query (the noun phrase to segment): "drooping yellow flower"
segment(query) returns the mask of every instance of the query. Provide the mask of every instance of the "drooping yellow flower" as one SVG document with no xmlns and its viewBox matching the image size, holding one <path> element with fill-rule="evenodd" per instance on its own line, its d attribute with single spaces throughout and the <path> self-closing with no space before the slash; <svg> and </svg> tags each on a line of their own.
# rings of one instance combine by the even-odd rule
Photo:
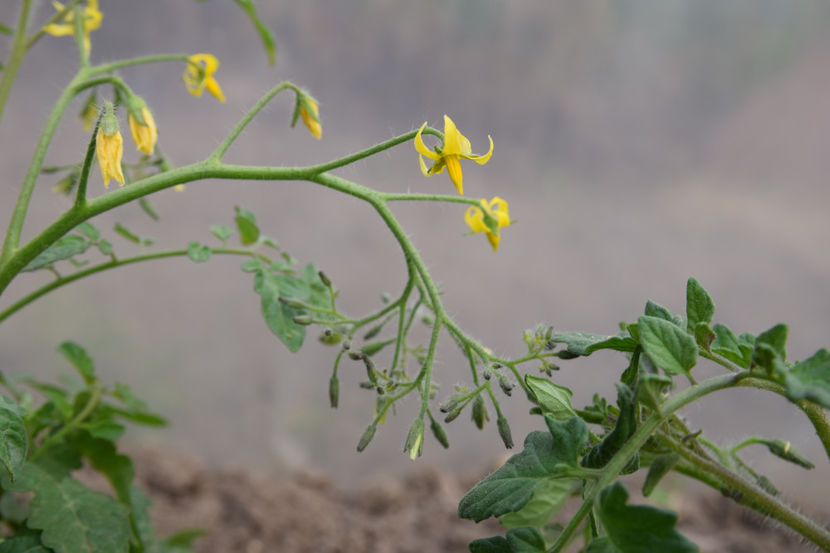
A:
<svg viewBox="0 0 830 553">
<path fill-rule="evenodd" d="M 500 238 L 500 229 L 510 225 L 510 219 L 508 211 L 508 203 L 499 197 L 495 197 L 489 202 L 485 199 L 480 200 L 481 207 L 470 206 L 465 214 L 465 222 L 471 228 L 473 232 L 478 233 L 484 232 L 494 251 L 498 250 Z"/>
<path fill-rule="evenodd" d="M 319 140 L 321 139 L 322 129 L 319 119 L 319 110 L 317 102 L 311 97 L 305 94 L 305 102 L 300 102 L 300 115 L 305 125 L 308 129 L 312 136 Z M 306 103 L 313 113 L 313 116 L 306 108 Z"/>
<path fill-rule="evenodd" d="M 96 137 L 96 154 L 105 187 L 108 187 L 109 179 L 114 178 L 123 186 L 125 181 L 121 166 L 123 151 L 123 140 L 114 111 L 113 105 L 109 102 L 104 103 L 104 111 Z"/>
<path fill-rule="evenodd" d="M 488 153 L 481 155 L 475 155 L 471 153 L 471 146 L 469 140 L 459 132 L 455 124 L 448 116 L 444 114 L 444 141 L 442 150 L 430 151 L 423 142 L 421 134 L 427 124 L 426 122 L 421 126 L 415 138 L 415 147 L 419 154 L 419 160 L 422 173 L 428 177 L 442 172 L 446 166 L 451 180 L 458 190 L 459 195 L 463 195 L 463 177 L 460 162 L 460 158 L 470 159 L 482 165 L 490 159 L 493 151 L 493 142 L 489 134 L 490 147 Z M 431 168 L 427 168 L 422 156 L 426 157 L 434 162 Z"/>
<path fill-rule="evenodd" d="M 143 153 L 149 155 L 153 153 L 157 139 L 158 133 L 157 128 L 152 115 L 148 108 L 144 105 L 141 109 L 141 115 L 145 124 L 143 125 L 136 120 L 131 113 L 128 116 L 128 121 L 132 137 L 136 144 L 138 150 Z"/>
<path fill-rule="evenodd" d="M 205 88 L 212 95 L 221 102 L 225 103 L 225 98 L 221 89 L 217 81 L 212 76 L 216 71 L 220 64 L 219 60 L 211 54 L 202 53 L 189 56 L 187 66 L 183 75 L 183 79 L 189 92 L 194 96 L 200 97 Z"/>
<path fill-rule="evenodd" d="M 83 10 L 83 23 L 82 28 L 85 50 L 88 56 L 91 50 L 90 32 L 100 28 L 103 15 L 98 8 L 98 0 L 88 0 L 86 5 Z M 70 10 L 63 18 L 61 23 L 54 23 L 44 26 L 43 31 L 53 36 L 59 36 L 74 35 L 75 32 L 74 11 Z M 64 10 L 64 5 L 56 0 L 51 3 L 58 12 Z"/>
</svg>

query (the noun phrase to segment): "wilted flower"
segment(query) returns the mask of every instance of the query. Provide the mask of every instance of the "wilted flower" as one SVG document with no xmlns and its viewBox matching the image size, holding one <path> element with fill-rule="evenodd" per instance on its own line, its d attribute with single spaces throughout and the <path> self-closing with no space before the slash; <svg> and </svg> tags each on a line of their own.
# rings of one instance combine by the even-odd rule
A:
<svg viewBox="0 0 830 553">
<path fill-rule="evenodd" d="M 114 178 L 123 186 L 125 182 L 121 166 L 123 151 L 123 140 L 113 108 L 112 103 L 106 102 L 104 108 L 104 113 L 96 137 L 96 154 L 105 186 L 108 187 L 109 179 Z"/>
<path fill-rule="evenodd" d="M 442 149 L 433 151 L 428 149 L 424 143 L 421 134 L 427 124 L 426 122 L 421 126 L 415 138 L 415 147 L 419 154 L 419 160 L 422 173 L 428 177 L 442 172 L 445 166 L 452 181 L 457 188 L 459 195 L 463 195 L 463 176 L 459 159 L 463 158 L 472 160 L 482 165 L 490 159 L 493 151 L 493 143 L 492 138 L 488 136 L 490 143 L 490 150 L 484 155 L 472 155 L 470 141 L 459 132 L 453 121 L 446 115 L 444 115 L 444 141 Z M 424 156 L 435 162 L 428 170 L 422 156 Z"/>
<path fill-rule="evenodd" d="M 218 83 L 212 76 L 216 71 L 220 64 L 219 60 L 211 54 L 202 53 L 193 55 L 188 57 L 188 65 L 183 75 L 183 79 L 189 92 L 194 96 L 200 96 L 205 89 L 221 102 L 225 103 L 225 98 Z"/>
<path fill-rule="evenodd" d="M 500 239 L 500 229 L 510 225 L 510 219 L 508 211 L 508 205 L 506 201 L 498 197 L 495 197 L 488 203 L 486 199 L 480 199 L 480 207 L 472 206 L 465 212 L 465 222 L 471 228 L 473 232 L 478 233 L 484 232 L 494 251 L 497 251 Z"/>
<path fill-rule="evenodd" d="M 157 139 L 158 133 L 156 125 L 152 115 L 146 105 L 142 105 L 140 109 L 142 118 L 144 122 L 144 125 L 134 118 L 131 112 L 128 116 L 128 121 L 132 137 L 139 151 L 150 156 L 153 153 Z"/>
<path fill-rule="evenodd" d="M 304 101 L 300 101 L 300 115 L 305 125 L 309 131 L 316 139 L 321 140 L 322 128 L 319 119 L 319 110 L 317 102 L 311 97 L 307 95 L 304 95 Z M 306 106 L 312 111 L 310 113 Z"/>
</svg>

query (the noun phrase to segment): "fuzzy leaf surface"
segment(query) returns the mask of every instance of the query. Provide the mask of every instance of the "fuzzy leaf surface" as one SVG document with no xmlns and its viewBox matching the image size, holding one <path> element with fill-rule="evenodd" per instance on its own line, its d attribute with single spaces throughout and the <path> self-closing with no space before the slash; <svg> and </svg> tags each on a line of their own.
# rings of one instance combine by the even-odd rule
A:
<svg viewBox="0 0 830 553">
<path fill-rule="evenodd" d="M 24 267 L 21 272 L 34 271 L 49 266 L 58 261 L 70 258 L 83 253 L 87 250 L 90 244 L 84 237 L 77 235 L 68 235 L 59 239 L 51 246 L 37 256 Z"/>
<path fill-rule="evenodd" d="M 644 350 L 652 362 L 670 375 L 686 373 L 697 363 L 698 353 L 698 348 L 694 338 L 677 325 L 664 319 L 652 316 L 641 316 L 638 320 L 638 325 L 641 343 Z"/>
<path fill-rule="evenodd" d="M 15 402 L 3 395 L 0 395 L 0 463 L 13 481 L 24 465 L 27 453 L 28 445 L 24 423 L 21 415 L 23 410 Z"/>
<path fill-rule="evenodd" d="M 830 410 L 830 352 L 822 348 L 809 358 L 796 364 L 793 368 L 786 372 L 784 379 L 787 397 L 792 401 L 798 401 L 805 399 L 816 403 Z"/>
</svg>

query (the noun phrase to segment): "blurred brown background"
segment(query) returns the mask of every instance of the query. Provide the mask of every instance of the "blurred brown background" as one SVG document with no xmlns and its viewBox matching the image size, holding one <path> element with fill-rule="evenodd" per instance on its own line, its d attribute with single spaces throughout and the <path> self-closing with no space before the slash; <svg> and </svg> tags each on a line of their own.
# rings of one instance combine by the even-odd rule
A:
<svg viewBox="0 0 830 553">
<path fill-rule="evenodd" d="M 619 320 L 635 320 L 648 298 L 683 312 L 686 278 L 695 275 L 717 301 L 716 319 L 739 331 L 759 332 L 778 322 L 790 323 L 790 358 L 801 359 L 830 344 L 830 272 L 827 176 L 830 172 L 830 36 L 830 4 L 823 0 L 563 1 L 425 0 L 417 3 L 380 0 L 257 2 L 263 19 L 277 32 L 278 64 L 271 68 L 248 19 L 229 1 L 101 0 L 104 26 L 93 34 L 93 63 L 146 54 L 213 52 L 223 63 L 217 75 L 229 102 L 188 96 L 181 81 L 182 63 L 166 63 L 123 70 L 122 76 L 148 103 L 160 128 L 160 146 L 180 165 L 205 157 L 257 97 L 284 78 L 309 90 L 320 101 L 323 141 L 289 126 L 293 99 L 281 95 L 254 122 L 229 153 L 227 162 L 286 165 L 328 161 L 449 114 L 472 142 L 474 152 L 482 152 L 491 133 L 496 150 L 488 166 L 464 165 L 466 194 L 475 197 L 504 196 L 518 224 L 504 231 L 501 250 L 495 255 L 481 236 L 466 237 L 461 208 L 448 205 L 399 205 L 395 209 L 445 292 L 446 306 L 461 326 L 504 356 L 522 353 L 521 330 L 544 320 L 558 329 L 614 334 Z M 356 386 L 364 372 L 357 363 L 342 366 L 341 409 L 328 409 L 327 384 L 335 352 L 310 338 L 300 354 L 290 354 L 263 325 L 249 275 L 239 272 L 239 259 L 214 257 L 206 266 L 183 260 L 158 261 L 99 275 L 51 294 L 4 323 L 0 339 L 0 371 L 34 371 L 49 379 L 69 370 L 54 348 L 66 338 L 86 346 L 105 381 L 126 381 L 173 423 L 169 429 L 130 433 L 134 441 L 162 443 L 197 452 L 214 464 L 238 464 L 268 469 L 305 464 L 331 473 L 344 486 L 354 486 L 373 474 L 410 470 L 401 450 L 416 404 L 406 402 L 362 455 L 353 449 L 372 412 L 371 396 Z M 154 224 L 135 204 L 94 222 L 107 231 L 117 220 L 163 247 L 181 247 L 192 239 L 214 244 L 208 225 L 232 222 L 234 203 L 255 211 L 263 229 L 296 257 L 323 267 L 341 290 L 341 306 L 357 315 L 376 307 L 380 292 L 398 293 L 406 276 L 398 247 L 370 207 L 310 184 L 208 181 L 152 198 L 163 219 Z M 45 37 L 24 61 L 0 129 L 0 219 L 7 220 L 40 130 L 57 95 L 76 70 L 72 39 Z M 728 443 L 756 433 L 790 440 L 820 466 L 827 461 L 803 416 L 781 398 L 740 390 L 711 397 L 688 412 L 691 426 Z M 387 191 L 454 192 L 446 175 L 424 180 L 413 147 L 407 144 L 339 172 L 350 179 Z M 503 451 L 493 423 L 478 433 L 465 415 L 449 426 L 450 451 L 428 440 L 424 459 L 456 468 L 479 468 Z M 609 394 L 625 360 L 608 352 L 564 364 L 556 380 L 575 389 L 574 404 L 582 406 L 598 388 Z M 80 100 L 70 108 L 47 155 L 46 164 L 74 163 L 82 157 L 87 139 L 75 117 Z M 798 470 L 758 452 L 757 465 L 785 489 L 818 501 L 821 491 Z M 466 365 L 450 341 L 443 342 L 435 368 L 441 399 L 468 376 Z M 44 175 L 35 192 L 26 238 L 69 204 L 49 191 L 55 179 Z M 541 421 L 527 415 L 528 404 L 521 394 L 504 402 L 517 442 Z M 21 277 L 0 301 L 3 306 L 53 278 L 46 272 Z M 14 22 L 17 2 L 0 4 L 0 22 Z M 43 1 L 35 21 L 48 19 L 53 8 Z M 92 194 L 104 193 L 96 170 L 90 181 Z M 133 247 L 110 233 L 122 256 Z M 11 40 L 0 36 L 0 52 L 5 59 Z M 126 138 L 125 160 L 138 155 Z M 816 479 L 830 476 L 826 466 L 815 471 Z"/>
</svg>

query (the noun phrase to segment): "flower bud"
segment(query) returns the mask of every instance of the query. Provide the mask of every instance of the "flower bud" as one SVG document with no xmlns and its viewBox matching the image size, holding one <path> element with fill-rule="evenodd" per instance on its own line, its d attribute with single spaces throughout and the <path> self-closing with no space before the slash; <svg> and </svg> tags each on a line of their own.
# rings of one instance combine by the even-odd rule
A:
<svg viewBox="0 0 830 553">
<path fill-rule="evenodd" d="M 304 93 L 298 96 L 299 109 L 299 113 L 305 125 L 313 137 L 320 141 L 322 134 L 322 129 L 319 116 L 319 110 L 317 102 L 310 96 Z"/>
<path fill-rule="evenodd" d="M 305 304 L 297 300 L 284 296 L 279 296 L 278 301 L 284 304 L 289 307 L 300 309 L 305 308 Z"/>
<path fill-rule="evenodd" d="M 128 121 L 132 137 L 139 151 L 147 155 L 152 155 L 157 141 L 158 133 L 154 118 L 143 100 L 138 96 L 134 95 L 130 95 L 126 103 L 128 111 Z"/>
<path fill-rule="evenodd" d="M 510 428 L 507 419 L 500 415 L 497 419 L 497 425 L 500 436 L 506 448 L 510 449 L 513 448 L 513 442 Z"/>
<path fill-rule="evenodd" d="M 330 379 L 329 386 L 329 394 L 330 404 L 332 408 L 337 408 L 339 401 L 339 380 L 336 375 L 332 375 Z"/>
<path fill-rule="evenodd" d="M 481 395 L 477 395 L 473 401 L 472 412 L 472 419 L 478 429 L 482 429 L 489 418 L 483 398 Z"/>
<path fill-rule="evenodd" d="M 422 452 L 424 432 L 424 423 L 422 417 L 415 420 L 410 428 L 405 444 L 404 451 L 409 451 L 410 459 L 414 461 Z"/>
<path fill-rule="evenodd" d="M 114 112 L 113 104 L 105 101 L 104 111 L 96 138 L 96 154 L 104 183 L 106 188 L 111 178 L 117 180 L 122 187 L 125 182 L 121 166 L 123 151 L 123 139 L 120 132 L 118 121 Z"/>
<path fill-rule="evenodd" d="M 307 326 L 313 323 L 312 318 L 308 315 L 295 315 L 292 320 L 298 325 Z"/>
<path fill-rule="evenodd" d="M 320 342 L 326 345 L 336 345 L 343 339 L 343 335 L 340 333 L 331 329 L 325 329 L 321 334 L 319 338 Z"/>
<path fill-rule="evenodd" d="M 507 376 L 501 374 L 497 375 L 499 385 L 502 390 L 507 396 L 511 396 L 514 385 Z"/>
<path fill-rule="evenodd" d="M 369 444 L 373 438 L 375 434 L 377 428 L 375 423 L 371 423 L 366 429 L 362 435 L 357 446 L 357 451 L 362 452 Z"/>
<path fill-rule="evenodd" d="M 318 270 L 318 275 L 323 284 L 327 287 L 331 287 L 332 283 L 328 276 L 321 270 L 319 272 Z"/>
<path fill-rule="evenodd" d="M 377 381 L 376 368 L 373 361 L 367 356 L 363 354 L 362 358 L 365 365 L 367 371 L 367 375 L 370 381 L 377 387 Z"/>
<path fill-rule="evenodd" d="M 445 448 L 449 448 L 449 442 L 445 431 L 441 425 L 435 419 L 431 419 L 431 430 L 434 436 L 439 443 Z"/>
</svg>

